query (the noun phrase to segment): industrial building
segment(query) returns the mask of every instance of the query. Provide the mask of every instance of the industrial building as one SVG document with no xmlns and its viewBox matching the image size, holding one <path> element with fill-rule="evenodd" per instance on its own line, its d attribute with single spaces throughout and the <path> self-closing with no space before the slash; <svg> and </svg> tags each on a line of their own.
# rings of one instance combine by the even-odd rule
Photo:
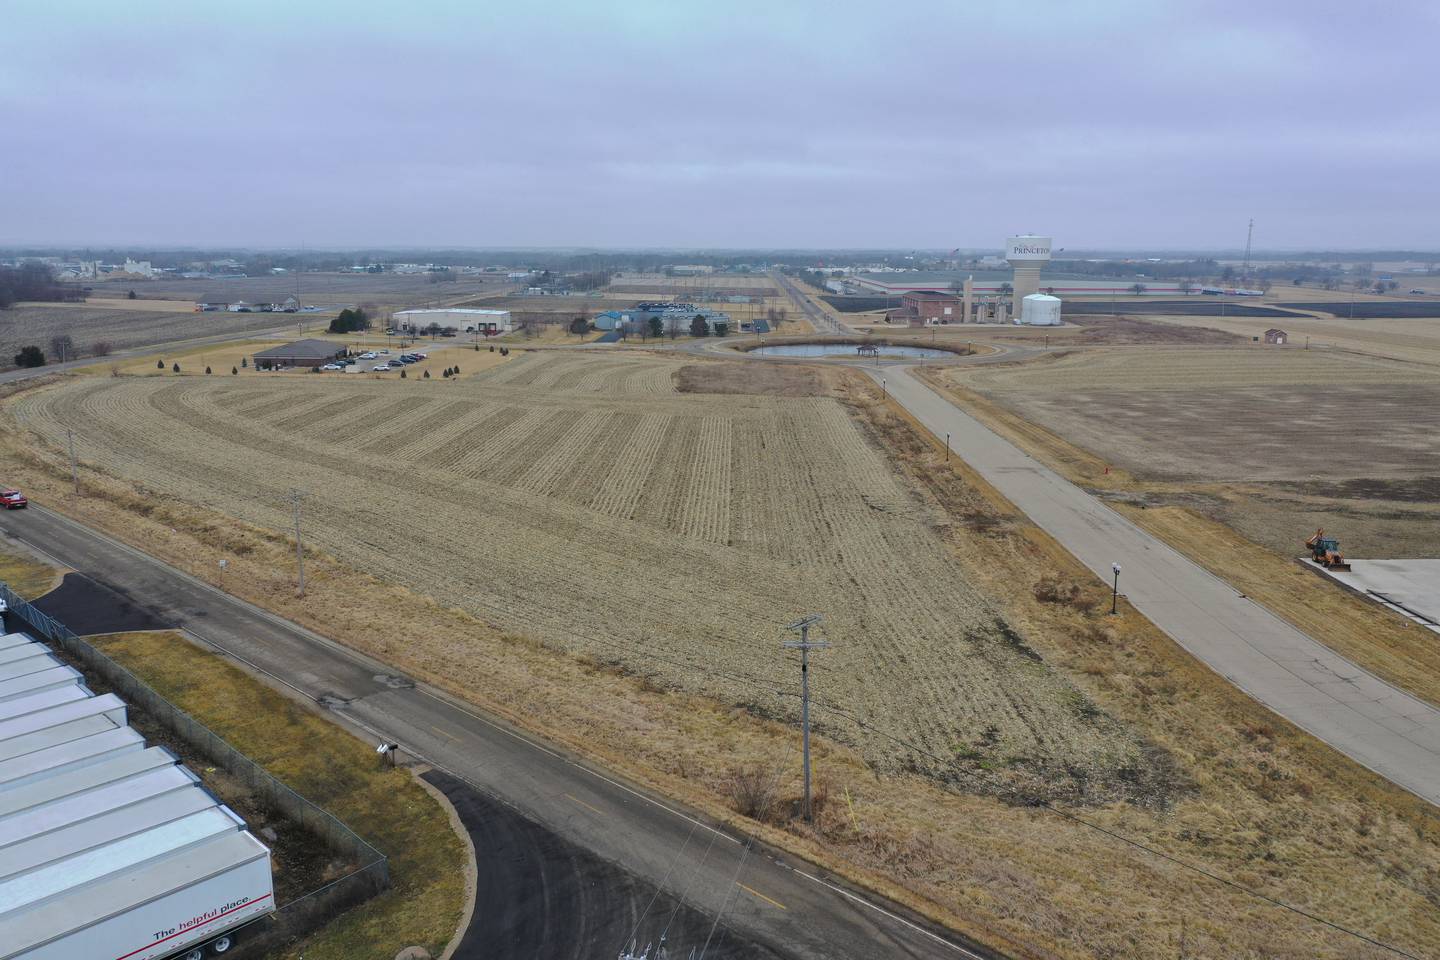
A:
<svg viewBox="0 0 1440 960">
<path fill-rule="evenodd" d="M 224 952 L 235 942 L 238 929 L 274 911 L 270 850 L 167 749 L 146 746 L 143 736 L 128 725 L 127 705 L 113 692 L 97 696 L 86 687 L 80 673 L 55 657 L 48 647 L 19 633 L 0 636 L 0 960 L 71 960 L 102 956 L 146 960 Z"/>
<path fill-rule="evenodd" d="M 644 319 L 637 312 L 631 311 L 608 310 L 595 315 L 592 319 L 592 325 L 596 330 L 611 331 L 624 328 L 625 324 L 638 323 Z"/>
<path fill-rule="evenodd" d="M 414 309 L 395 312 L 392 319 L 398 328 L 414 332 L 426 331 L 433 323 L 443 329 L 452 327 L 456 332 L 477 333 L 487 336 L 493 336 L 511 332 L 513 328 L 510 311 L 493 309 L 461 308 L 446 308 Z"/>
<path fill-rule="evenodd" d="M 306 339 L 271 348 L 255 353 L 252 359 L 256 370 L 267 370 L 296 367 L 320 367 L 347 353 L 344 345 L 331 341 L 316 339 Z"/>
</svg>

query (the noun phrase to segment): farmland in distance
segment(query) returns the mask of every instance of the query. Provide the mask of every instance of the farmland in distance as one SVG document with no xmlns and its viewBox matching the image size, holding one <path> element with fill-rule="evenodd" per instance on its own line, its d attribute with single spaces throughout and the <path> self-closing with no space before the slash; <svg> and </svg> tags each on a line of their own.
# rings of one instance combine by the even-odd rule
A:
<svg viewBox="0 0 1440 960">
<path fill-rule="evenodd" d="M 52 336 L 70 336 L 80 357 L 92 355 L 97 343 L 109 343 L 114 351 L 195 338 L 275 329 L 293 321 L 293 317 L 281 314 L 213 312 L 207 313 L 119 309 L 78 304 L 24 304 L 0 312 L 0 369 L 13 367 L 13 357 L 23 346 L 34 345 L 49 353 Z M 327 322 L 308 315 L 305 320 L 313 328 Z"/>
</svg>

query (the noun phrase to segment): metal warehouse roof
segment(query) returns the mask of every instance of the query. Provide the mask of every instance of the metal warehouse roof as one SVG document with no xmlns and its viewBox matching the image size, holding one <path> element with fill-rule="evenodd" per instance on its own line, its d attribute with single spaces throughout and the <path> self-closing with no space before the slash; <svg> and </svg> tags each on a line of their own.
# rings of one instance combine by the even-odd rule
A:
<svg viewBox="0 0 1440 960">
<path fill-rule="evenodd" d="M 0 681 L 0 705 L 8 700 L 68 683 L 78 683 L 81 675 L 73 667 L 63 666 L 54 666 L 21 676 Z"/>
<path fill-rule="evenodd" d="M 256 352 L 253 356 L 256 359 L 328 359 L 345 352 L 345 346 L 335 342 L 317 339 L 306 339 Z"/>
<path fill-rule="evenodd" d="M 511 312 L 507 310 L 472 308 L 460 308 L 421 308 L 398 311 L 393 315 L 398 316 L 417 314 L 458 314 L 484 316 L 508 316 Z"/>
<path fill-rule="evenodd" d="M 46 650 L 41 648 L 31 653 L 26 657 L 6 663 L 0 664 L 0 681 L 5 681 L 24 676 L 34 672 L 51 668 L 61 664 Z"/>
<path fill-rule="evenodd" d="M 0 681 L 0 957 L 50 942 L 83 924 L 99 922 L 269 855 L 266 847 L 246 831 L 244 822 L 201 786 L 199 778 L 163 747 L 145 747 L 143 737 L 127 724 L 127 706 L 115 694 L 93 695 L 76 669 L 60 663 L 44 645 L 7 634 L 0 643 L 0 654 L 14 654 L 1 668 L 20 669 Z"/>
<path fill-rule="evenodd" d="M 13 633 L 9 634 L 0 635 L 0 650 L 6 649 L 13 646 L 32 642 L 31 638 L 22 633 Z"/>
</svg>

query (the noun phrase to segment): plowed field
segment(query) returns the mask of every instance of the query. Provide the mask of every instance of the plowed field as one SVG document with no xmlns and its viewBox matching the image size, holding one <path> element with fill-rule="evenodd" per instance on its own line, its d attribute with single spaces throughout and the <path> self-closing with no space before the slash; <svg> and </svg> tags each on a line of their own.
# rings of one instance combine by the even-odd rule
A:
<svg viewBox="0 0 1440 960">
<path fill-rule="evenodd" d="M 680 362 L 649 357 L 537 352 L 460 381 L 412 382 L 303 378 L 264 382 L 217 378 L 79 378 L 17 397 L 12 406 L 39 441 L 57 450 L 71 428 L 85 467 L 124 479 L 157 499 L 196 503 L 278 532 L 289 530 L 291 488 L 305 492 L 306 543 L 374 575 L 475 613 L 508 631 L 621 665 L 654 681 L 793 716 L 798 664 L 780 649 L 785 623 L 809 612 L 826 613 L 823 634 L 835 644 L 817 663 L 815 695 L 862 717 L 873 729 L 915 741 L 938 757 L 966 757 L 983 742 L 998 780 L 1056 795 L 1099 798 L 1130 794 L 1148 754 L 1142 745 L 1035 655 L 964 576 L 943 542 L 944 517 L 915 493 L 834 398 L 677 394 L 673 384 Z M 893 769 L 916 761 L 892 759 L 891 741 L 847 728 L 831 734 L 858 743 L 876 766 Z M 436 653 L 462 638 L 435 636 Z"/>
</svg>

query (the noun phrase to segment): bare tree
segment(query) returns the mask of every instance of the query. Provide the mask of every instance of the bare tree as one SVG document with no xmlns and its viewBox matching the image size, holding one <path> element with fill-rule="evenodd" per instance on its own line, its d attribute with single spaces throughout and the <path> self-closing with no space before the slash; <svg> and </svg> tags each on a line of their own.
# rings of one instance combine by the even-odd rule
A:
<svg viewBox="0 0 1440 960">
<path fill-rule="evenodd" d="M 53 361 L 59 362 L 74 359 L 76 355 L 75 345 L 72 337 L 65 334 L 59 334 L 51 337 L 49 341 L 49 354 Z"/>
<path fill-rule="evenodd" d="M 95 342 L 92 346 L 92 352 L 95 356 L 100 357 L 109 356 L 113 351 L 113 345 L 110 341 L 102 340 Z"/>
</svg>

